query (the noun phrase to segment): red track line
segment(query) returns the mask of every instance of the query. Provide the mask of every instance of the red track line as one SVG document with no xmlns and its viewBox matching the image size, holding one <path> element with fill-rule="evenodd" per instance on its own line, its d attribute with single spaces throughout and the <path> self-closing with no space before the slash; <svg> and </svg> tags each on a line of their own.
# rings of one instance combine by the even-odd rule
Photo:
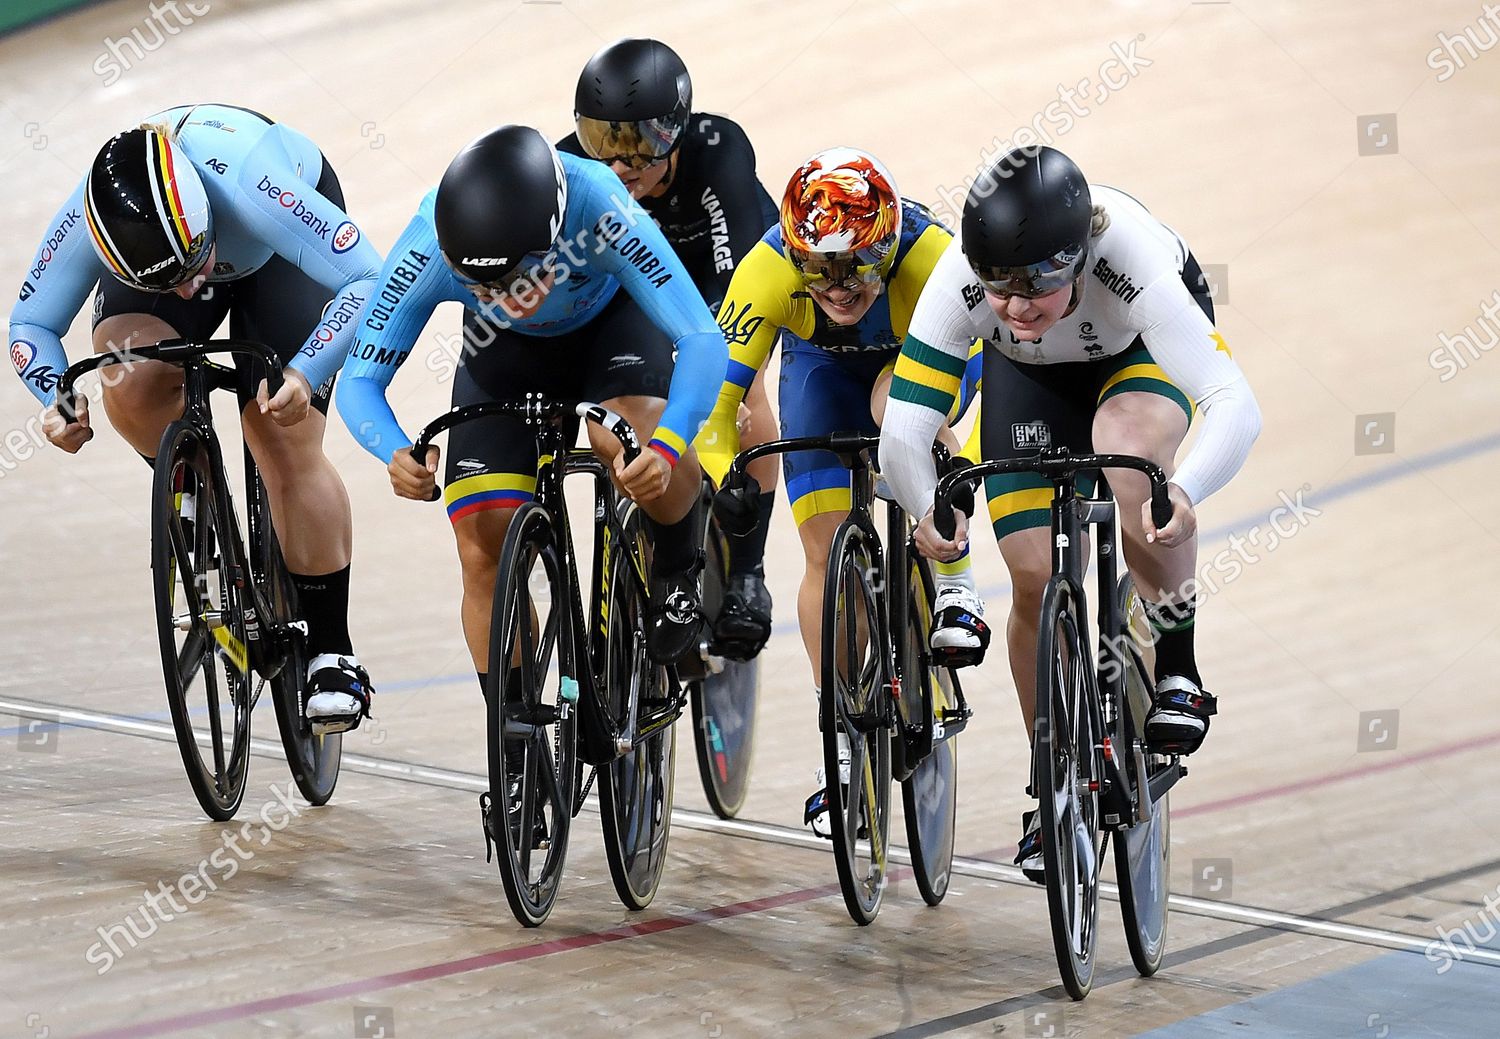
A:
<svg viewBox="0 0 1500 1039">
<path fill-rule="evenodd" d="M 1222 799 L 1180 808 L 1174 806 L 1171 813 L 1175 819 L 1237 807 L 1277 797 L 1313 789 L 1348 780 L 1412 765 L 1425 761 L 1488 746 L 1500 741 L 1500 733 L 1492 733 L 1406 755 L 1389 757 L 1375 763 L 1333 772 Z"/>
<path fill-rule="evenodd" d="M 178 1031 L 360 995 L 411 983 L 425 981 L 659 933 L 809 901 L 840 892 L 837 884 L 830 884 L 622 926 L 616 928 L 507 949 L 320 988 L 313 989 L 86 1034 L 78 1039 L 145 1039 Z M 1219 811 L 1408 766 L 1500 742 L 1500 733 L 1493 733 L 1358 767 L 1334 772 L 1210 802 L 1174 809 L 1174 819 Z"/>
<path fill-rule="evenodd" d="M 339 999 L 351 998 L 406 984 L 426 981 L 679 929 L 804 902 L 839 893 L 839 884 L 831 884 L 690 912 L 524 946 L 515 947 L 320 988 L 293 992 L 248 1002 L 89 1033 L 78 1039 L 146 1039 L 190 1028 L 197 1028 Z"/>
</svg>

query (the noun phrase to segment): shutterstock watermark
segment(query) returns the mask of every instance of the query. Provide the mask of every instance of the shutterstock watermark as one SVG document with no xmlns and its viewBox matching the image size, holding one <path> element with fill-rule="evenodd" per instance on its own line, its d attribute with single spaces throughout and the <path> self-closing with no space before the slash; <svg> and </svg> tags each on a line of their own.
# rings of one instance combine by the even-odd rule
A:
<svg viewBox="0 0 1500 1039">
<path fill-rule="evenodd" d="M 180 11 L 178 0 L 167 0 L 163 4 L 152 1 L 148 6 L 148 13 L 141 27 L 133 28 L 129 34 L 118 40 L 108 36 L 104 41 L 104 50 L 93 63 L 93 71 L 102 78 L 106 87 L 112 86 L 126 72 L 148 55 L 160 49 L 170 39 L 210 12 L 211 6 L 206 0 L 189 0 L 181 5 L 187 12 Z"/>
<path fill-rule="evenodd" d="M 1495 891 L 1486 895 L 1483 900 L 1483 907 L 1476 915 L 1477 919 L 1467 919 L 1461 922 L 1462 926 L 1454 929 L 1436 928 L 1438 939 L 1428 944 L 1424 950 L 1424 957 L 1437 965 L 1437 974 L 1444 974 L 1457 962 L 1463 962 L 1466 956 L 1485 948 L 1500 935 L 1500 886 Z"/>
<path fill-rule="evenodd" d="M 1100 107 L 1154 63 L 1136 51 L 1145 38 L 1141 35 L 1123 43 L 1117 41 L 1110 44 L 1111 57 L 1101 63 L 1093 77 L 1085 76 L 1072 85 L 1058 83 L 1057 97 L 1006 140 L 998 136 L 981 153 L 976 171 L 959 184 L 937 186 L 940 201 L 932 207 L 937 216 L 955 226 L 960 219 L 966 198 L 975 187 L 986 195 L 994 190 L 993 181 L 985 176 L 999 157 L 1013 150 L 1051 145 L 1072 131 L 1078 122 Z M 1012 171 L 1002 168 L 998 172 L 1000 179 L 1008 177 Z"/>
<path fill-rule="evenodd" d="M 1429 365 L 1440 373 L 1440 382 L 1447 382 L 1500 343 L 1500 290 L 1496 290 L 1488 300 L 1481 300 L 1479 318 L 1451 336 L 1445 332 L 1438 332 L 1440 346 L 1429 353 Z"/>
<path fill-rule="evenodd" d="M 1436 38 L 1438 45 L 1429 52 L 1426 59 L 1427 66 L 1438 73 L 1435 81 L 1442 83 L 1500 43 L 1500 7 L 1484 2 L 1480 13 L 1471 24 L 1467 25 L 1456 36 L 1439 31 Z"/>
<path fill-rule="evenodd" d="M 1245 572 L 1303 531 L 1322 515 L 1322 511 L 1305 502 L 1304 498 L 1311 488 L 1304 485 L 1293 492 L 1277 491 L 1280 504 L 1269 512 L 1264 523 L 1256 523 L 1244 532 L 1232 532 L 1228 538 L 1229 545 L 1208 559 L 1201 559 L 1197 571 L 1169 595 L 1170 601 L 1178 603 L 1200 602 L 1204 595 L 1214 595 L 1243 576 Z M 1127 657 L 1123 645 L 1112 645 L 1102 639 L 1099 648 L 1099 666 L 1103 674 L 1112 680 Z M 1153 628 L 1144 635 L 1153 645 L 1159 636 Z M 1127 630 L 1119 636 L 1122 643 L 1138 636 Z"/>
<path fill-rule="evenodd" d="M 221 830 L 221 845 L 191 870 L 185 872 L 170 883 L 158 881 L 155 891 L 147 890 L 139 907 L 126 915 L 123 920 L 95 929 L 99 939 L 85 951 L 85 959 L 97 968 L 97 974 L 102 976 L 130 951 L 156 934 L 162 925 L 188 912 L 238 873 L 242 864 L 253 859 L 256 851 L 248 845 L 255 836 L 263 849 L 275 835 L 301 814 L 301 806 L 293 800 L 294 784 L 289 781 L 284 791 L 271 784 L 269 789 L 273 799 L 263 804 L 258 814 L 259 825 L 253 820 L 244 821 L 237 832 Z M 279 810 L 279 818 L 272 817 Z"/>
<path fill-rule="evenodd" d="M 0 480 L 37 454 L 39 449 L 47 444 L 48 409 L 44 408 L 31 415 L 22 426 L 10 428 L 0 439 Z M 11 342 L 10 353 L 13 365 L 24 380 L 31 382 L 47 393 L 55 389 L 59 374 L 48 366 L 35 364 L 36 348 L 24 339 Z M 99 379 L 91 383 L 87 390 L 75 388 L 75 397 L 87 400 L 91 416 L 94 408 L 102 399 L 104 390 L 119 384 L 133 371 L 137 362 L 129 356 L 118 362 L 102 366 L 98 369 Z M 59 418 L 53 417 L 52 423 L 61 422 Z M 110 349 L 118 349 L 110 342 Z"/>
</svg>

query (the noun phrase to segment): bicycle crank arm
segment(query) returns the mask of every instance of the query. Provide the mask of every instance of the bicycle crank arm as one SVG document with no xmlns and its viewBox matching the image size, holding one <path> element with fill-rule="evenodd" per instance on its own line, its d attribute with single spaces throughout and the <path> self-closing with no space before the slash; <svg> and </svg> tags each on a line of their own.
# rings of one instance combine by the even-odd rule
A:
<svg viewBox="0 0 1500 1039">
<path fill-rule="evenodd" d="M 1180 761 L 1174 759 L 1170 764 L 1151 774 L 1149 782 L 1150 802 L 1153 804 L 1163 796 L 1182 778 L 1187 775 L 1187 770 Z"/>
</svg>

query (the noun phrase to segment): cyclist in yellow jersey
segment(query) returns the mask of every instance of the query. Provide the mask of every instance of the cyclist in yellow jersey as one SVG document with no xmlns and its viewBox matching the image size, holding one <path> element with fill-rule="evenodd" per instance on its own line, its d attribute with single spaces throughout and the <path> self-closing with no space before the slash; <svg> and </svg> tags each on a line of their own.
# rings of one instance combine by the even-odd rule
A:
<svg viewBox="0 0 1500 1039">
<path fill-rule="evenodd" d="M 875 157 L 847 147 L 819 152 L 795 171 L 781 204 L 780 221 L 739 261 L 718 317 L 732 356 L 718 404 L 696 443 L 710 471 L 726 465 L 738 443 L 736 419 L 741 401 L 780 336 L 782 359 L 779 393 L 781 430 L 784 437 L 822 436 L 832 432 L 878 433 L 895 362 L 913 310 L 930 272 L 953 238 L 922 204 L 900 197 L 886 168 Z M 833 535 L 851 505 L 849 471 L 829 452 L 796 452 L 783 456 L 787 492 L 804 550 L 806 564 L 797 602 L 802 635 L 815 677 L 820 674 L 821 615 L 825 569 Z M 936 564 L 939 589 L 932 645 L 955 667 L 980 662 L 990 639 L 967 553 L 952 562 Z M 955 454 L 960 446 L 947 427 L 940 436 Z M 949 419 L 960 416 L 970 394 L 964 394 Z"/>
</svg>

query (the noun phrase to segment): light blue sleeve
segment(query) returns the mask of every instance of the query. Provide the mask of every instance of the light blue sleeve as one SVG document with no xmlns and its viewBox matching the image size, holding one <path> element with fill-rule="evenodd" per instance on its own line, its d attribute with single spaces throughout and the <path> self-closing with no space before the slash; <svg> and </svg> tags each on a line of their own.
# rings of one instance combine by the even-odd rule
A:
<svg viewBox="0 0 1500 1039">
<path fill-rule="evenodd" d="M 355 323 L 351 319 L 369 300 L 381 266 L 381 256 L 343 209 L 299 179 L 282 127 L 272 127 L 243 162 L 235 195 L 236 213 L 264 242 L 310 277 L 336 293 L 318 326 L 309 330 L 306 341 L 289 366 L 302 372 L 315 389 L 338 371 L 352 339 Z M 286 189 L 274 189 L 275 195 L 258 187 L 263 182 L 292 185 Z"/>
<path fill-rule="evenodd" d="M 383 462 L 389 462 L 395 452 L 413 443 L 398 423 L 385 392 L 439 303 L 449 300 L 464 301 L 438 249 L 429 194 L 392 249 L 375 283 L 376 287 L 351 328 L 351 340 L 337 386 L 334 402 L 355 440 Z"/>
<path fill-rule="evenodd" d="M 591 176 L 585 181 L 588 224 L 603 245 L 597 264 L 614 275 L 652 321 L 673 340 L 677 354 L 664 412 L 651 445 L 673 461 L 693 441 L 713 409 L 727 369 L 728 349 L 723 335 L 690 276 L 652 218 L 626 192 L 612 173 L 600 166 L 608 180 Z"/>
<path fill-rule="evenodd" d="M 43 405 L 52 403 L 56 383 L 69 364 L 61 340 L 106 269 L 90 244 L 83 200 L 85 182 L 81 182 L 54 217 L 25 274 L 9 324 L 10 360 L 26 387 Z"/>
</svg>

